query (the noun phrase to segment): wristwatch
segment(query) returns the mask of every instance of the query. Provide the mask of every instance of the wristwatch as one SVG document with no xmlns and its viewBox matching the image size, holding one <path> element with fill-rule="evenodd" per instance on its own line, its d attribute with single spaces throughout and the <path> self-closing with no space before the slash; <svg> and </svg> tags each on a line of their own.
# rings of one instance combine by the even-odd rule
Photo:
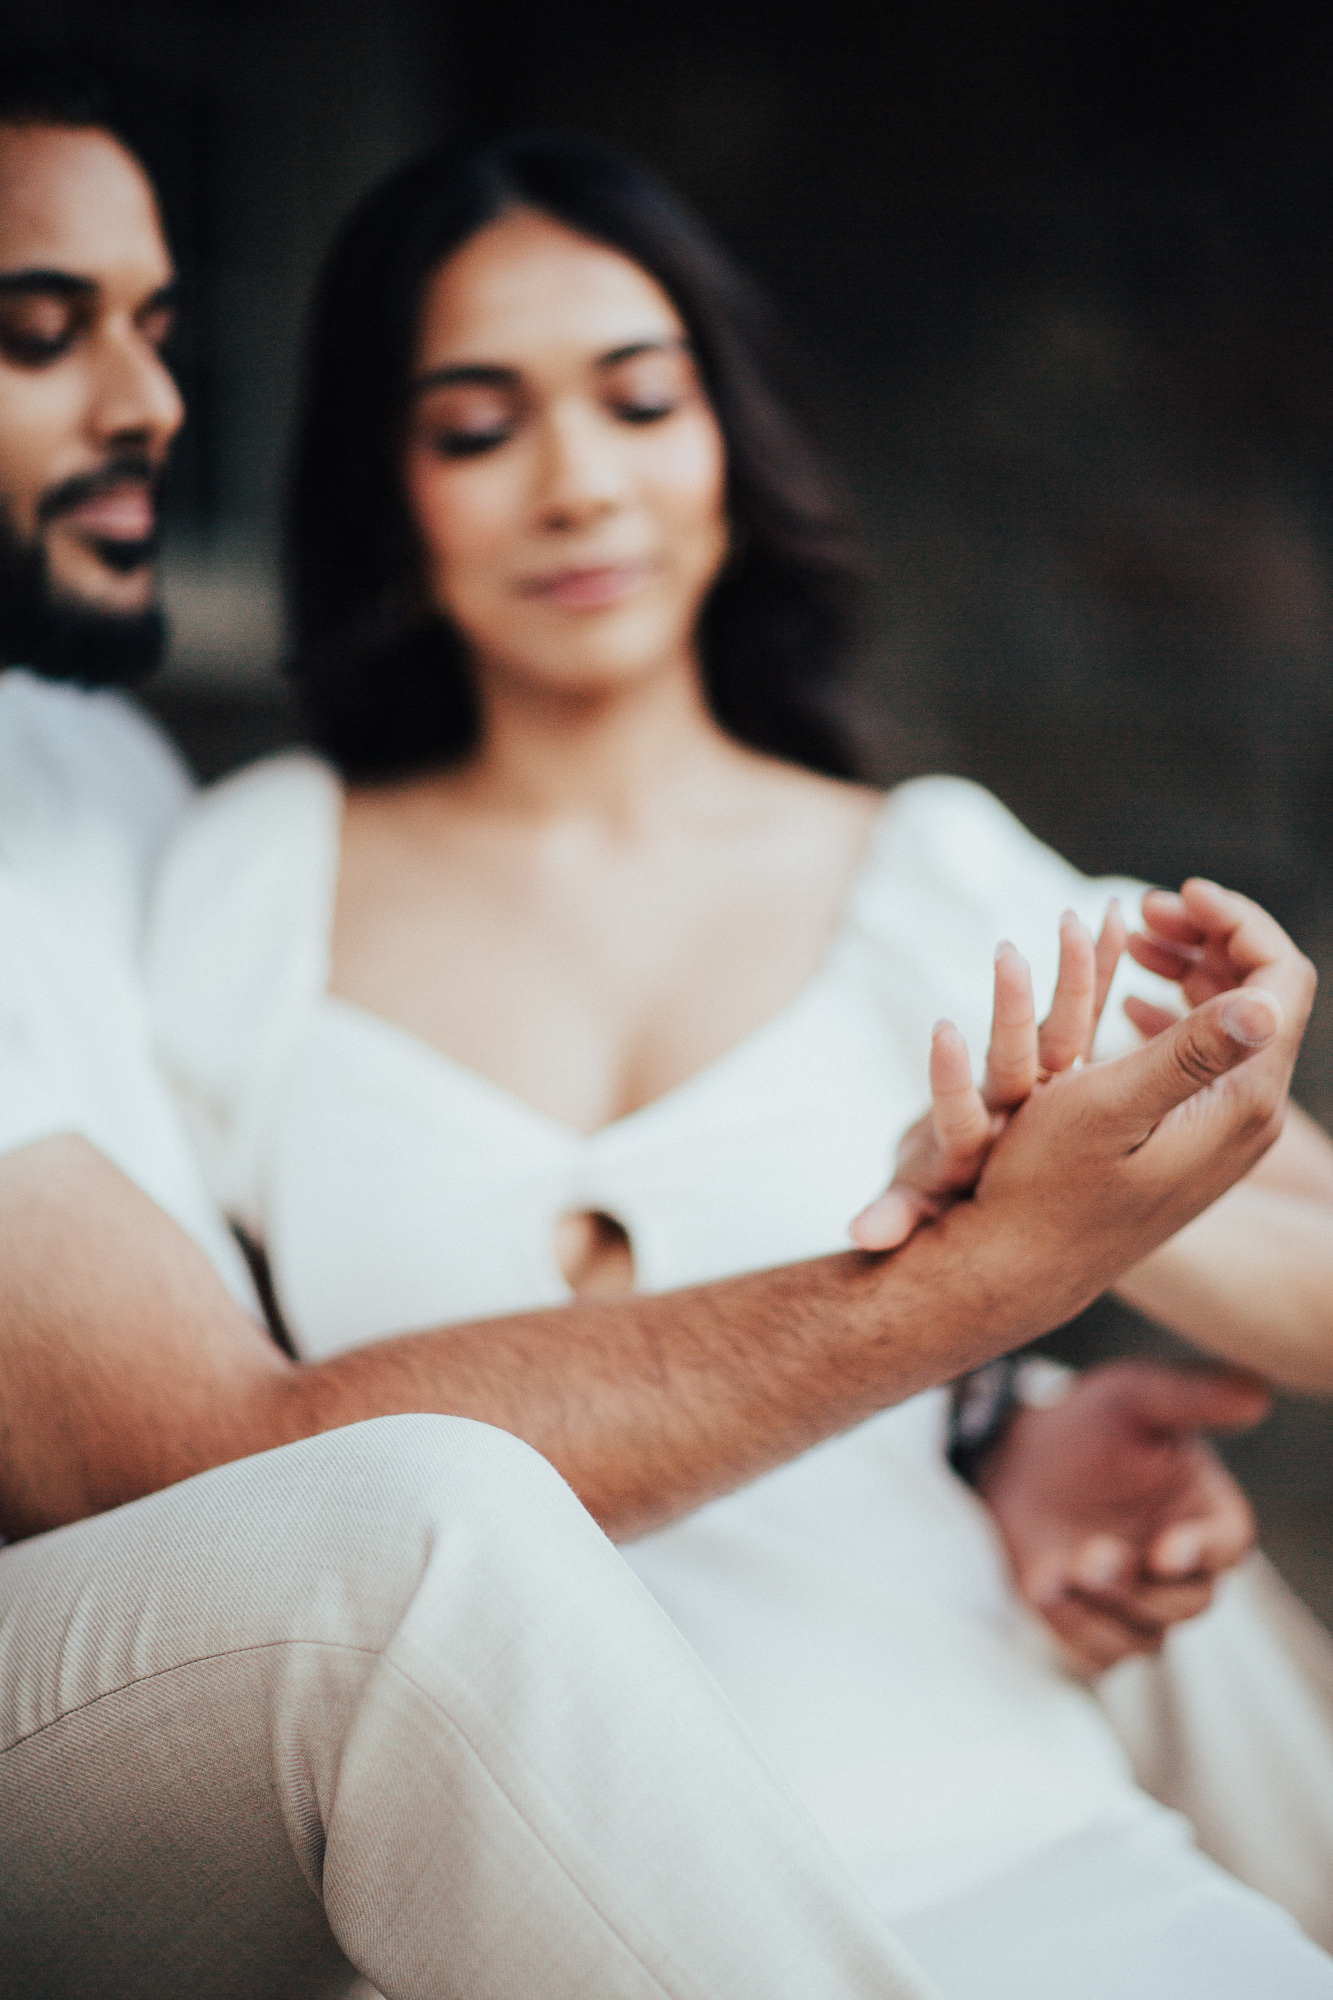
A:
<svg viewBox="0 0 1333 2000">
<path fill-rule="evenodd" d="M 1077 1370 L 1047 1357 L 1017 1354 L 1005 1356 L 961 1377 L 954 1383 L 947 1432 L 946 1455 L 955 1473 L 973 1485 L 981 1458 L 1000 1439 L 1017 1407 L 1051 1408 L 1065 1399 L 1077 1378 Z"/>
</svg>

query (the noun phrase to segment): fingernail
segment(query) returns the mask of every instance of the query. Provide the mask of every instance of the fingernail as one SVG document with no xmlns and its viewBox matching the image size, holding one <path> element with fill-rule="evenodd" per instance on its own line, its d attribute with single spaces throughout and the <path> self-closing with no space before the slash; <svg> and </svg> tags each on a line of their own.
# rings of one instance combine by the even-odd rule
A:
<svg viewBox="0 0 1333 2000">
<path fill-rule="evenodd" d="M 1122 1555 L 1119 1545 L 1108 1539 L 1100 1539 L 1092 1543 L 1079 1559 L 1077 1569 L 1079 1581 L 1090 1589 L 1108 1588 L 1117 1581 L 1121 1573 Z"/>
<path fill-rule="evenodd" d="M 996 946 L 995 959 L 997 963 L 1006 955 L 1016 955 L 1016 948 L 1011 941 L 1003 940 Z"/>
<path fill-rule="evenodd" d="M 1270 996 L 1258 990 L 1249 990 L 1234 994 L 1223 1009 L 1222 1020 L 1227 1033 L 1235 1040 L 1247 1046 L 1258 1047 L 1270 1040 L 1277 1031 L 1280 1015 L 1277 1002 Z"/>
<path fill-rule="evenodd" d="M 1166 1533 L 1159 1545 L 1155 1566 L 1160 1574 L 1190 1575 L 1201 1566 L 1204 1551 L 1202 1536 L 1196 1528 L 1182 1527 Z"/>
</svg>

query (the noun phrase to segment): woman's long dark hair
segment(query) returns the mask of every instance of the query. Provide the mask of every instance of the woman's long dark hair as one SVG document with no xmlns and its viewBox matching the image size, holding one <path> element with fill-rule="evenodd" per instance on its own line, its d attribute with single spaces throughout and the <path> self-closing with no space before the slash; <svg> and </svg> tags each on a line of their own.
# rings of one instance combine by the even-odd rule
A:
<svg viewBox="0 0 1333 2000">
<path fill-rule="evenodd" d="M 534 208 L 629 257 L 661 284 L 685 322 L 726 446 L 733 553 L 705 605 L 700 636 L 707 695 L 719 723 L 743 743 L 838 777 L 856 774 L 850 731 L 838 720 L 839 693 L 861 606 L 860 557 L 823 472 L 791 413 L 779 345 L 762 302 L 689 211 L 647 172 L 597 144 L 539 135 L 514 137 L 472 154 L 435 152 L 392 174 L 353 212 L 336 239 L 316 291 L 288 497 L 286 567 L 293 650 L 290 662 L 316 742 L 351 779 L 386 777 L 453 761 L 476 741 L 477 709 L 463 641 L 425 598 L 418 542 L 406 505 L 399 459 L 421 301 L 430 274 L 481 227 L 515 207 Z"/>
</svg>

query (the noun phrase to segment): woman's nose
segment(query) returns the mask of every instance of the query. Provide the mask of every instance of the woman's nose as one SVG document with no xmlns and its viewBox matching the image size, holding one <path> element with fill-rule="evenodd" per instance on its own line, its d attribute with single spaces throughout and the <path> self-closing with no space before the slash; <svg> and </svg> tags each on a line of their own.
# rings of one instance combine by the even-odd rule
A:
<svg viewBox="0 0 1333 2000">
<path fill-rule="evenodd" d="M 544 425 L 539 504 L 543 524 L 555 530 L 582 527 L 625 504 L 629 486 L 623 444 L 601 412 L 575 407 L 550 412 Z"/>
</svg>

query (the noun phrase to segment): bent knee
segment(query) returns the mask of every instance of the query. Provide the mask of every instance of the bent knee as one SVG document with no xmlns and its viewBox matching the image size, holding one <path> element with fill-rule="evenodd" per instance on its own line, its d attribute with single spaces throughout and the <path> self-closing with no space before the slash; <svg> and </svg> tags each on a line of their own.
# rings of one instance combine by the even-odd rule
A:
<svg viewBox="0 0 1333 2000">
<path fill-rule="evenodd" d="M 544 1530 L 579 1534 L 593 1525 L 579 1501 L 555 1469 L 531 1447 L 510 1433 L 472 1419 L 430 1414 L 413 1414 L 372 1419 L 300 1442 L 279 1455 L 295 1460 L 283 1470 L 298 1473 L 317 1514 L 326 1504 L 344 1542 L 350 1531 L 372 1543 L 383 1534 L 400 1553 L 417 1539 L 466 1526 L 472 1535 L 501 1538 L 519 1527 L 527 1539 Z"/>
</svg>

